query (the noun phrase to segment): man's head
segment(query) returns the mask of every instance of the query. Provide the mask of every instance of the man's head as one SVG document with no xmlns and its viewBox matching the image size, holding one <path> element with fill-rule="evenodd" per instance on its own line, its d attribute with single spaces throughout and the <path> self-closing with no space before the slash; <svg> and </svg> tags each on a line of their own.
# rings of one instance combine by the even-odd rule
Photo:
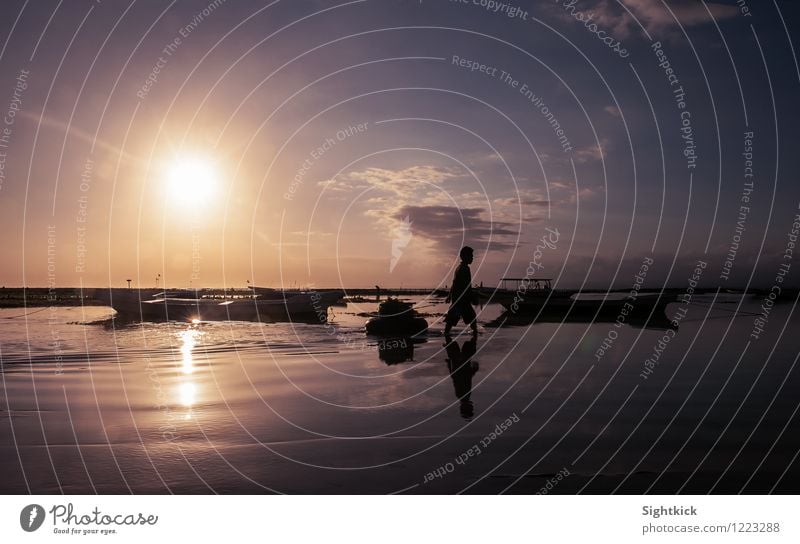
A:
<svg viewBox="0 0 800 544">
<path fill-rule="evenodd" d="M 467 264 L 472 263 L 473 259 L 473 248 L 468 246 L 464 246 L 460 252 L 460 256 L 461 260 Z"/>
</svg>

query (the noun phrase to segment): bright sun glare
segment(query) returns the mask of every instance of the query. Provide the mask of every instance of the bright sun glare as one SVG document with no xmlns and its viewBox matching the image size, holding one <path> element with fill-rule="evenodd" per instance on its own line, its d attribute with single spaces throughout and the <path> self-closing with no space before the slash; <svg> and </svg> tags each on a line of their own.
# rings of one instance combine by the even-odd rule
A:
<svg viewBox="0 0 800 544">
<path fill-rule="evenodd" d="M 170 197 L 178 202 L 188 204 L 195 207 L 205 203 L 213 196 L 218 184 L 217 176 L 213 162 L 204 158 L 188 157 L 182 157 L 174 160 L 168 169 L 167 178 L 167 186 Z"/>
</svg>

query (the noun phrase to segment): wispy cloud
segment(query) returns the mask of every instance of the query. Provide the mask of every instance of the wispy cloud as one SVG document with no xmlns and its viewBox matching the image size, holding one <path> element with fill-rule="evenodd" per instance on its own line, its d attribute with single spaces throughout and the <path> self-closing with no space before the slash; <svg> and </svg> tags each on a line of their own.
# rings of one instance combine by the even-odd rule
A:
<svg viewBox="0 0 800 544">
<path fill-rule="evenodd" d="M 604 155 L 608 152 L 611 147 L 611 143 L 609 139 L 605 138 L 601 138 L 599 144 L 595 144 L 574 150 L 574 155 L 575 161 L 579 163 L 584 163 L 592 161 L 599 161 L 604 159 Z"/>
<path fill-rule="evenodd" d="M 483 187 L 477 189 L 474 180 L 455 169 L 426 165 L 395 170 L 375 167 L 350 172 L 321 184 L 326 188 L 355 198 L 358 193 L 369 190 L 369 196 L 359 203 L 365 217 L 371 219 L 374 231 L 388 240 L 395 240 L 397 232 L 410 231 L 408 251 L 425 253 L 432 256 L 440 252 L 449 256 L 465 243 L 494 250 L 506 250 L 516 247 L 520 230 L 527 224 L 544 220 L 551 208 L 561 205 L 572 205 L 576 198 L 574 188 L 555 188 L 551 202 L 543 189 L 522 188 L 512 193 L 498 191 L 496 185 L 486 178 Z M 582 163 L 600 155 L 600 151 L 596 147 L 578 151 Z"/>
<path fill-rule="evenodd" d="M 647 29 L 649 33 L 658 34 L 680 25 L 685 26 L 693 26 L 712 22 L 712 17 L 718 20 L 733 17 L 739 12 L 736 6 L 727 5 L 710 2 L 704 2 L 696 0 L 672 0 L 668 3 L 658 0 L 621 0 L 634 14 Z"/>
<path fill-rule="evenodd" d="M 574 183 L 557 180 L 550 182 L 550 187 L 551 195 L 557 195 L 557 205 L 566 205 L 573 206 L 579 199 L 582 201 L 590 200 L 603 193 L 605 189 L 602 185 L 585 185 L 581 187 L 576 187 Z"/>
<path fill-rule="evenodd" d="M 679 26 L 690 27 L 712 22 L 712 18 L 718 20 L 734 17 L 738 11 L 737 7 L 713 2 L 703 2 L 699 0 L 671 0 L 667 2 L 660 0 L 622 0 L 618 1 L 604 0 L 585 0 L 572 4 L 567 0 L 562 0 L 554 4 L 546 4 L 546 10 L 560 19 L 575 22 L 572 10 L 582 12 L 600 27 L 608 31 L 617 39 L 624 39 L 641 34 L 640 29 L 644 28 L 651 36 L 664 37 L 672 34 Z"/>
<path fill-rule="evenodd" d="M 429 191 L 432 187 L 460 177 L 458 171 L 454 169 L 440 166 L 422 165 L 396 170 L 372 167 L 359 171 L 352 171 L 332 180 L 326 180 L 318 183 L 327 190 L 345 192 L 364 190 L 369 188 L 381 190 L 403 197 L 412 197 L 422 191 Z"/>
<path fill-rule="evenodd" d="M 92 134 L 85 131 L 74 125 L 70 125 L 60 120 L 42 115 L 38 115 L 22 110 L 20 116 L 33 122 L 41 126 L 57 130 L 65 133 L 70 137 L 80 140 L 97 148 L 119 155 L 124 159 L 143 166 L 147 164 L 146 160 L 139 158 L 108 142 L 98 138 L 96 134 Z"/>
<path fill-rule="evenodd" d="M 547 199 L 543 192 L 529 189 L 522 189 L 513 195 L 495 198 L 492 202 L 493 217 L 498 220 L 514 223 L 524 222 L 525 223 L 531 223 L 541 221 L 547 217 L 548 210 L 560 204 Z"/>
</svg>

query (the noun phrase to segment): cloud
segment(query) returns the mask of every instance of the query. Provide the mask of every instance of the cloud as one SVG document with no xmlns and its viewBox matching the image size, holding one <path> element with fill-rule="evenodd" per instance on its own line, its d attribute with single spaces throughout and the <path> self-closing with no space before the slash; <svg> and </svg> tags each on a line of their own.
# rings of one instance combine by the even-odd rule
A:
<svg viewBox="0 0 800 544">
<path fill-rule="evenodd" d="M 683 26 L 693 26 L 712 22 L 712 18 L 718 20 L 733 17 L 738 13 L 738 7 L 716 3 L 693 0 L 671 0 L 668 4 L 660 0 L 621 0 L 644 25 L 650 33 L 657 34 L 679 24 Z"/>
<path fill-rule="evenodd" d="M 579 163 L 585 163 L 591 161 L 598 161 L 603 160 L 605 151 L 609 150 L 611 146 L 610 141 L 606 138 L 601 138 L 599 143 L 575 150 L 574 153 L 575 161 Z"/>
<path fill-rule="evenodd" d="M 500 220 L 515 223 L 521 222 L 530 223 L 541 221 L 547 217 L 548 212 L 555 203 L 548 200 L 546 196 L 539 191 L 530 189 L 521 189 L 512 196 L 506 196 L 493 199 L 492 204 L 493 217 Z"/>
<path fill-rule="evenodd" d="M 612 142 L 609 138 L 603 137 L 598 142 L 583 146 L 578 146 L 573 149 L 571 155 L 565 154 L 556 155 L 549 157 L 544 162 L 546 166 L 555 167 L 565 167 L 569 168 L 571 160 L 578 164 L 582 164 L 604 160 L 608 160 L 608 153 L 615 148 Z"/>
<path fill-rule="evenodd" d="M 628 12 L 620 8 L 615 2 L 612 4 L 607 0 L 603 0 L 599 2 L 589 11 L 595 14 L 594 20 L 602 27 L 609 30 L 616 38 L 621 39 L 629 37 L 631 33 L 631 29 L 637 25 L 634 20 Z"/>
<path fill-rule="evenodd" d="M 97 137 L 97 134 L 91 134 L 81 129 L 74 124 L 70 125 L 60 120 L 42 115 L 38 115 L 25 111 L 21 111 L 20 116 L 32 121 L 38 125 L 64 132 L 69 136 L 77 139 L 120 156 L 124 159 L 134 162 L 140 165 L 146 165 L 147 161 L 131 154 L 116 146 Z"/>
<path fill-rule="evenodd" d="M 437 166 L 423 165 L 421 166 L 413 166 L 398 170 L 393 170 L 375 167 L 371 167 L 364 170 L 350 172 L 335 179 L 322 181 L 317 184 L 329 191 L 341 192 L 362 191 L 370 188 L 385 191 L 403 197 L 410 197 L 421 191 L 426 191 L 445 182 L 460 177 L 458 171 L 452 168 Z"/>
<path fill-rule="evenodd" d="M 303 237 L 324 237 L 333 236 L 334 232 L 314 231 L 310 231 L 301 230 L 297 231 L 291 231 L 286 234 L 296 236 Z"/>
<path fill-rule="evenodd" d="M 519 198 L 510 197 L 508 198 L 499 198 L 494 200 L 494 203 L 501 206 L 515 206 L 519 205 L 523 206 L 536 206 L 547 207 L 550 203 L 550 201 L 545 199 L 534 199 L 521 197 Z"/>
<path fill-rule="evenodd" d="M 516 239 L 520 228 L 512 223 L 494 220 L 490 217 L 486 219 L 486 210 L 482 208 L 460 208 L 453 206 L 428 206 L 406 205 L 397 210 L 392 218 L 397 221 L 410 220 L 412 232 L 415 236 L 419 236 L 434 242 L 435 248 L 449 252 L 456 251 L 465 244 L 485 247 L 489 250 L 506 250 L 516 247 Z"/>
<path fill-rule="evenodd" d="M 738 7 L 712 2 L 703 2 L 699 0 L 670 0 L 666 2 L 662 0 L 621 0 L 617 1 L 605 0 L 585 0 L 571 5 L 567 0 L 563 0 L 545 9 L 563 20 L 575 22 L 575 13 L 582 12 L 586 17 L 591 16 L 593 21 L 609 32 L 617 39 L 624 39 L 637 34 L 643 26 L 649 34 L 657 36 L 670 36 L 680 25 L 686 27 L 695 26 L 712 22 L 712 18 L 718 20 L 734 17 L 738 12 Z"/>
<path fill-rule="evenodd" d="M 592 199 L 599 195 L 604 191 L 602 186 L 597 187 L 584 187 L 578 190 L 577 195 L 573 193 L 571 197 L 571 201 L 575 203 L 577 199 L 584 201 Z"/>
<path fill-rule="evenodd" d="M 605 112 L 614 117 L 618 118 L 622 115 L 618 107 L 611 105 L 609 105 L 604 108 Z"/>
<path fill-rule="evenodd" d="M 562 206 L 566 205 L 573 206 L 578 200 L 585 201 L 602 194 L 605 190 L 602 185 L 585 185 L 577 189 L 574 182 L 570 182 L 558 180 L 553 180 L 549 183 L 551 198 L 552 196 L 554 206 Z"/>
<path fill-rule="evenodd" d="M 283 233 L 280 240 L 271 240 L 270 237 L 263 233 L 259 233 L 259 237 L 273 247 L 279 248 L 292 247 L 308 247 L 310 240 L 334 236 L 334 232 L 297 230 L 298 231 L 288 231 Z"/>
<path fill-rule="evenodd" d="M 601 27 L 609 31 L 617 39 L 628 37 L 630 33 L 630 26 L 634 21 L 628 13 L 614 4 L 609 4 L 608 0 L 573 2 L 569 0 L 555 0 L 555 3 L 541 3 L 544 10 L 567 24 L 574 24 L 583 17 L 592 17 L 592 21 Z"/>
<path fill-rule="evenodd" d="M 367 190 L 371 192 L 360 199 L 359 203 L 365 217 L 370 218 L 373 230 L 391 240 L 396 239 L 396 233 L 409 224 L 414 240 L 409 245 L 409 251 L 422 251 L 433 257 L 438 254 L 450 255 L 465 243 L 488 247 L 489 250 L 506 250 L 516 248 L 520 230 L 527 224 L 543 221 L 552 203 L 541 190 L 522 188 L 513 193 L 500 193 L 490 179 L 484 179 L 484 187 L 476 187 L 473 177 L 464 175 L 460 170 L 440 166 L 420 165 L 397 170 L 375 167 L 349 172 L 332 180 L 320 183 L 328 190 L 337 191 L 351 198 Z M 563 204 L 571 202 L 573 189 L 562 193 L 555 203 Z"/>
</svg>

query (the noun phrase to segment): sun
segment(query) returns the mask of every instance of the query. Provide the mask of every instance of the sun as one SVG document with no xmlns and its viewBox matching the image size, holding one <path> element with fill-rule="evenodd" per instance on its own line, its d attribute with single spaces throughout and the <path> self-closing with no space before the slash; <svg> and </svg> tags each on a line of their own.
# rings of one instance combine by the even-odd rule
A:
<svg viewBox="0 0 800 544">
<path fill-rule="evenodd" d="M 168 195 L 174 201 L 187 204 L 193 207 L 197 207 L 208 202 L 216 192 L 219 183 L 214 162 L 208 159 L 200 157 L 178 157 L 168 166 L 166 182 Z"/>
</svg>

